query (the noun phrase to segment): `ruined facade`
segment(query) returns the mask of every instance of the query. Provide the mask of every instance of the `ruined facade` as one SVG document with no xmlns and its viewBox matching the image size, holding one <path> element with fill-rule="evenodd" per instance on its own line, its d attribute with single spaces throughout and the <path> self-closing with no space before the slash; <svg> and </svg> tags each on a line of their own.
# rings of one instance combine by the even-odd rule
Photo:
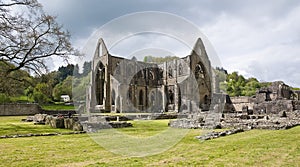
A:
<svg viewBox="0 0 300 167">
<path fill-rule="evenodd" d="M 191 128 L 212 128 L 223 127 L 228 128 L 233 127 L 269 129 L 280 129 L 292 127 L 300 124 L 300 91 L 292 91 L 289 86 L 280 81 L 274 82 L 268 87 L 262 88 L 258 90 L 255 96 L 251 97 L 229 97 L 228 95 L 217 93 L 217 86 L 213 71 L 204 46 L 200 37 L 196 42 L 191 54 L 179 59 L 168 61 L 161 64 L 149 63 L 141 62 L 134 59 L 127 59 L 111 55 L 108 51 L 103 40 L 99 39 L 92 62 L 91 83 L 87 91 L 87 101 L 86 105 L 88 113 L 99 113 L 104 112 L 123 113 L 153 113 L 172 112 L 177 113 L 176 116 L 183 115 L 185 116 L 169 122 L 170 127 Z M 135 119 L 140 119 L 139 114 L 137 114 Z M 96 116 L 92 119 L 103 119 Z"/>
<path fill-rule="evenodd" d="M 220 102 L 219 105 L 220 107 L 222 103 L 226 103 L 224 109 L 223 107 L 222 113 L 214 112 L 204 112 L 197 114 L 192 114 L 187 118 L 180 119 L 178 120 L 170 121 L 170 125 L 173 127 L 188 128 L 233 128 L 233 127 L 245 129 L 287 129 L 295 126 L 300 125 L 300 102 L 298 96 L 299 91 L 294 91 L 287 85 L 280 81 L 276 82 L 272 82 L 270 86 L 262 88 L 258 90 L 255 96 L 251 97 L 232 97 L 228 100 Z"/>
<path fill-rule="evenodd" d="M 275 81 L 277 82 L 272 82 L 268 87 L 264 87 L 257 90 L 256 95 L 252 97 L 231 97 L 231 100 L 233 104 L 235 112 L 249 111 L 254 114 L 277 114 L 284 110 L 285 111 L 292 111 L 296 108 L 295 104 L 297 104 L 299 100 L 298 91 L 294 91 L 287 85 L 284 82 L 280 81 Z"/>
<path fill-rule="evenodd" d="M 141 62 L 134 59 L 132 60 L 114 56 L 109 53 L 104 43 L 103 39 L 99 39 L 92 63 L 91 82 L 90 86 L 87 91 L 87 111 L 91 113 L 106 112 L 114 112 L 118 113 L 129 112 L 163 112 L 172 111 L 172 112 L 209 110 L 214 89 L 215 88 L 212 76 L 211 64 L 209 60 L 202 40 L 199 38 L 196 42 L 191 54 L 185 57 L 158 64 Z"/>
</svg>

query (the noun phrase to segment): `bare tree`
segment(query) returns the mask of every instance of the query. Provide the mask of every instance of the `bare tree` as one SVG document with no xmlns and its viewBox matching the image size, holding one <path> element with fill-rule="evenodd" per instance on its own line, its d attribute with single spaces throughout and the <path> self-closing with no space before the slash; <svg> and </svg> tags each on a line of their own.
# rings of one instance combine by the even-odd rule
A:
<svg viewBox="0 0 300 167">
<path fill-rule="evenodd" d="M 66 31 L 56 22 L 55 17 L 48 15 L 44 12 L 40 3 L 36 0 L 0 0 L 0 62 L 7 64 L 6 76 L 13 71 L 24 69 L 40 74 L 48 70 L 45 64 L 45 58 L 55 56 L 63 57 L 67 61 L 70 55 L 75 55 L 78 53 L 72 47 L 70 41 L 70 34 Z M 15 66 L 11 66 L 12 63 Z"/>
</svg>

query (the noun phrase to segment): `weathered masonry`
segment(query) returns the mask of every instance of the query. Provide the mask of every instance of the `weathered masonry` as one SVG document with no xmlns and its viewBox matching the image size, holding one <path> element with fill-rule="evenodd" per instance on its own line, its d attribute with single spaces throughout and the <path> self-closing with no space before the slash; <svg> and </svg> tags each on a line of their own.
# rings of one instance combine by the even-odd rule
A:
<svg viewBox="0 0 300 167">
<path fill-rule="evenodd" d="M 212 68 L 202 41 L 199 37 L 190 55 L 185 57 L 160 64 L 142 62 L 132 59 L 132 60 L 114 56 L 109 53 L 104 43 L 103 39 L 99 39 L 92 62 L 92 69 L 90 86 L 87 91 L 87 111 L 91 113 L 108 112 L 114 112 L 118 113 L 127 112 L 162 112 L 173 111 L 171 112 L 209 110 L 214 88 L 214 80 L 212 77 Z"/>
</svg>

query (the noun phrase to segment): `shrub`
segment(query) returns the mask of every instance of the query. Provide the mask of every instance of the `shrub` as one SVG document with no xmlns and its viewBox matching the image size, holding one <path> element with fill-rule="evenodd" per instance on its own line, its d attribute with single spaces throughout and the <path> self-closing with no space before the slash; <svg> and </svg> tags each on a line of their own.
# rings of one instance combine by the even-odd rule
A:
<svg viewBox="0 0 300 167">
<path fill-rule="evenodd" d="M 3 93 L 0 93 L 0 104 L 7 103 L 11 102 L 11 101 L 10 97 Z"/>
</svg>

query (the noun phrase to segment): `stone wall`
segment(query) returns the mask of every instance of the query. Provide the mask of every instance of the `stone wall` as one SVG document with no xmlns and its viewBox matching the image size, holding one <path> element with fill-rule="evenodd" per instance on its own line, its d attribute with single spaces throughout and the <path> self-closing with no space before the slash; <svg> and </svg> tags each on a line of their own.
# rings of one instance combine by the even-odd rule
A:
<svg viewBox="0 0 300 167">
<path fill-rule="evenodd" d="M 277 100 L 275 101 L 268 101 L 260 103 L 254 105 L 254 108 L 253 113 L 256 114 L 278 114 L 283 111 L 290 112 L 294 110 L 293 101 L 291 100 Z M 296 101 L 294 103 L 295 104 L 298 102 Z"/>
<path fill-rule="evenodd" d="M 241 96 L 243 97 L 231 97 L 231 101 L 235 109 L 235 111 L 243 111 L 243 109 L 246 105 L 247 106 L 249 110 L 253 110 L 254 103 L 254 99 L 251 97 Z"/>
<path fill-rule="evenodd" d="M 298 99 L 297 101 L 293 101 L 293 106 L 294 110 L 300 110 L 300 101 Z"/>
<path fill-rule="evenodd" d="M 21 104 L 16 104 L 10 103 L 12 104 L 4 104 L 0 105 L 0 116 L 12 116 L 29 115 L 34 115 L 40 113 L 42 111 L 41 107 L 37 104 L 25 104 L 19 103 Z"/>
</svg>

